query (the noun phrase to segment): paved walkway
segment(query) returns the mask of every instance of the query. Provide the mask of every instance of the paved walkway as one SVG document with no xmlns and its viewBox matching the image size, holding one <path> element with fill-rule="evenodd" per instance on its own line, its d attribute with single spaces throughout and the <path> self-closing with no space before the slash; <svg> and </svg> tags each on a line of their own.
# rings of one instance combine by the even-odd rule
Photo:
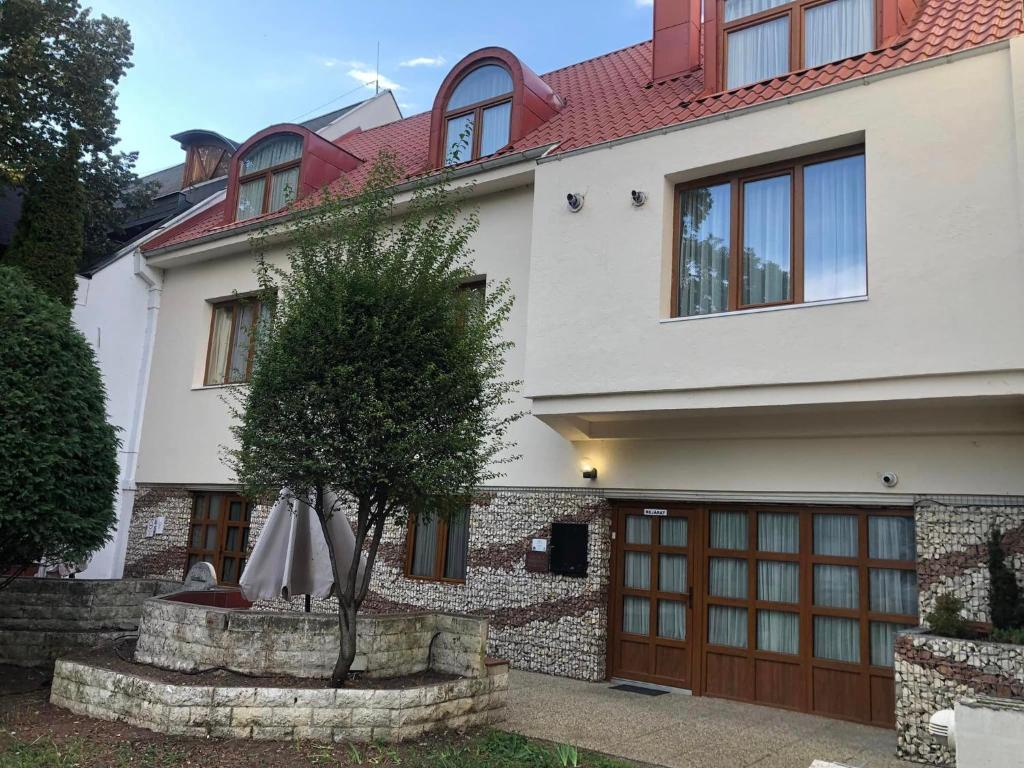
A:
<svg viewBox="0 0 1024 768">
<path fill-rule="evenodd" d="M 609 683 L 588 683 L 526 672 L 512 671 L 507 719 L 502 728 L 533 737 L 570 744 L 624 758 L 675 768 L 808 768 L 815 759 L 829 760 L 857 768 L 916 768 L 914 764 L 895 759 L 895 736 L 893 731 L 770 708 L 705 697 L 692 697 L 681 693 L 653 696 L 610 690 Z"/>
</svg>

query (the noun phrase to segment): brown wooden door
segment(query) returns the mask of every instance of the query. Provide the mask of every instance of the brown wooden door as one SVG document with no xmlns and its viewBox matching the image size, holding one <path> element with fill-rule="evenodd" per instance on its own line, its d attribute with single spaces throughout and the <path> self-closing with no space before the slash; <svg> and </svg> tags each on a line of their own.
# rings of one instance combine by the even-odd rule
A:
<svg viewBox="0 0 1024 768">
<path fill-rule="evenodd" d="M 619 507 L 614 518 L 616 543 L 612 577 L 612 612 L 610 634 L 612 676 L 651 682 L 681 688 L 693 688 L 694 656 L 692 638 L 700 636 L 698 627 L 694 626 L 693 594 L 695 562 L 690 542 L 700 542 L 698 514 L 691 510 L 652 506 Z"/>
</svg>

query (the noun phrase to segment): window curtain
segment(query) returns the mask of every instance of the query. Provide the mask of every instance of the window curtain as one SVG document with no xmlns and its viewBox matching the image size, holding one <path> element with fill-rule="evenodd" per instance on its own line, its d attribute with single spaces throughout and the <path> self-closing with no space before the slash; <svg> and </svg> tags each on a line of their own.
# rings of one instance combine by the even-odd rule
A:
<svg viewBox="0 0 1024 768">
<path fill-rule="evenodd" d="M 650 518 L 643 517 L 634 515 L 626 516 L 626 543 L 631 544 L 647 545 L 651 544 L 651 522 Z"/>
<path fill-rule="evenodd" d="M 855 567 L 815 564 L 813 573 L 814 585 L 814 604 L 818 606 L 852 609 L 860 608 L 859 585 L 859 569 Z"/>
<path fill-rule="evenodd" d="M 747 626 L 747 609 L 728 606 L 711 605 L 708 609 L 708 640 L 710 644 L 744 648 L 748 647 Z"/>
<path fill-rule="evenodd" d="M 265 185 L 265 178 L 262 177 L 240 185 L 236 213 L 236 220 L 240 221 L 258 216 L 264 213 L 262 209 Z"/>
<path fill-rule="evenodd" d="M 870 622 L 870 631 L 871 654 L 870 664 L 877 666 L 892 667 L 894 663 L 894 645 L 897 633 L 902 630 L 911 628 L 915 625 L 881 622 Z"/>
<path fill-rule="evenodd" d="M 474 69 L 459 82 L 449 99 L 446 112 L 491 99 L 511 92 L 513 87 L 512 79 L 507 70 L 500 66 L 491 64 Z"/>
<path fill-rule="evenodd" d="M 268 212 L 274 212 L 283 208 L 296 198 L 300 168 L 296 167 L 272 174 L 272 179 Z"/>
<path fill-rule="evenodd" d="M 511 111 L 511 102 L 505 102 L 495 106 L 484 109 L 482 115 L 482 127 L 480 152 L 482 156 L 490 155 L 496 152 L 509 143 Z"/>
<path fill-rule="evenodd" d="M 710 547 L 720 549 L 746 550 L 749 544 L 747 527 L 748 515 L 744 512 L 712 512 L 710 518 Z"/>
<path fill-rule="evenodd" d="M 681 640 L 685 639 L 685 609 L 683 603 L 675 601 L 658 600 L 658 636 L 669 639 Z"/>
<path fill-rule="evenodd" d="M 648 635 L 650 630 L 650 604 L 648 598 L 632 596 L 623 596 L 623 630 L 628 633 L 642 635 Z"/>
<path fill-rule="evenodd" d="M 882 516 L 872 516 L 868 518 L 869 557 L 873 559 L 913 561 L 916 557 L 915 526 L 913 518 L 908 517 Z"/>
<path fill-rule="evenodd" d="M 437 557 L 438 529 L 438 518 L 432 515 L 429 519 L 417 518 L 414 533 L 414 547 L 412 567 L 412 575 L 429 577 L 434 575 L 434 569 Z"/>
<path fill-rule="evenodd" d="M 446 165 L 472 160 L 473 132 L 473 114 L 469 114 L 458 117 L 452 118 L 447 121 L 447 129 L 445 142 L 446 156 Z"/>
<path fill-rule="evenodd" d="M 303 140 L 300 136 L 293 134 L 280 134 L 263 140 L 246 154 L 241 163 L 241 175 L 245 176 L 277 165 L 295 160 L 301 157 Z"/>
<path fill-rule="evenodd" d="M 683 593 L 687 591 L 686 575 L 687 565 L 687 559 L 686 555 L 660 554 L 658 558 L 659 578 L 659 591 L 666 592 Z"/>
<path fill-rule="evenodd" d="M 235 325 L 234 342 L 232 346 L 227 381 L 233 383 L 245 381 L 247 376 L 249 353 L 257 310 L 257 303 L 252 301 L 238 303 L 235 315 Z"/>
<path fill-rule="evenodd" d="M 228 304 L 214 307 L 213 329 L 206 373 L 205 384 L 212 385 L 225 383 L 225 378 L 233 316 L 233 304 Z"/>
<path fill-rule="evenodd" d="M 686 518 L 662 518 L 660 524 L 660 542 L 662 546 L 686 547 L 688 540 L 688 522 Z"/>
<path fill-rule="evenodd" d="M 758 513 L 758 549 L 763 552 L 784 553 L 797 553 L 799 549 L 799 516 L 795 514 L 783 513 Z"/>
<path fill-rule="evenodd" d="M 799 614 L 781 611 L 769 610 L 759 610 L 757 617 L 757 646 L 759 650 L 788 654 L 797 654 L 799 650 Z"/>
<path fill-rule="evenodd" d="M 644 590 L 650 589 L 650 554 L 643 552 L 636 552 L 626 551 L 624 561 L 624 586 L 628 588 Z"/>
<path fill-rule="evenodd" d="M 855 516 L 818 514 L 814 516 L 813 525 L 813 539 L 814 553 L 818 555 L 845 557 L 856 557 L 858 553 L 858 521 Z"/>
<path fill-rule="evenodd" d="M 866 223 L 865 166 L 864 155 L 807 166 L 804 173 L 804 301 L 814 301 L 866 295 Z"/>
<path fill-rule="evenodd" d="M 679 304 L 678 311 L 681 316 L 693 316 L 727 311 L 730 262 L 731 184 L 685 190 L 681 195 L 681 218 L 679 276 Z"/>
<path fill-rule="evenodd" d="M 728 22 L 783 5 L 792 0 L 726 0 L 725 7 L 724 20 Z"/>
<path fill-rule="evenodd" d="M 785 16 L 770 21 L 741 29 L 728 34 L 727 47 L 727 90 L 773 78 L 789 71 L 789 17 Z"/>
<path fill-rule="evenodd" d="M 446 551 L 446 559 L 444 571 L 445 578 L 456 579 L 464 579 L 466 575 L 469 535 L 469 515 L 467 509 L 452 515 L 448 521 Z"/>
<path fill-rule="evenodd" d="M 791 299 L 791 202 L 791 177 L 787 175 L 744 183 L 743 269 L 742 304 L 755 305 L 779 302 Z"/>
<path fill-rule="evenodd" d="M 858 620 L 838 617 L 815 616 L 813 628 L 814 632 L 814 657 L 852 663 L 860 663 L 860 626 Z"/>
<path fill-rule="evenodd" d="M 797 603 L 799 599 L 799 567 L 798 563 L 775 561 L 763 561 L 758 561 L 758 599 L 763 601 L 789 603 Z"/>
<path fill-rule="evenodd" d="M 874 0 L 836 0 L 829 3 L 812 6 L 805 11 L 804 22 L 804 66 L 813 67 L 860 54 L 871 49 L 873 45 Z"/>
<path fill-rule="evenodd" d="M 709 562 L 709 594 L 713 596 L 744 599 L 748 597 L 748 565 L 746 560 L 727 558 L 711 558 Z"/>
<path fill-rule="evenodd" d="M 870 607 L 872 611 L 891 614 L 918 615 L 918 596 L 916 571 L 910 570 L 881 569 L 871 568 L 869 571 Z"/>
</svg>

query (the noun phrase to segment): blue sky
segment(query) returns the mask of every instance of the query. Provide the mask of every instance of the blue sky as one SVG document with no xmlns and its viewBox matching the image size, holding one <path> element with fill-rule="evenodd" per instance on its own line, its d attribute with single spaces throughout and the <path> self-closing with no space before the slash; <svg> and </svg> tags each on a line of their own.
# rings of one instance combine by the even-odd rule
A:
<svg viewBox="0 0 1024 768">
<path fill-rule="evenodd" d="M 361 3 L 343 0 L 82 0 L 94 13 L 120 16 L 130 23 L 135 44 L 134 64 L 119 86 L 120 149 L 140 151 L 137 171 L 145 174 L 183 161 L 183 153 L 169 135 L 188 128 L 212 129 L 240 142 L 268 124 L 306 119 L 373 94 L 373 87 L 361 84 L 373 78 L 379 40 L 381 82 L 391 85 L 406 116 L 430 109 L 436 89 L 452 65 L 469 52 L 489 44 L 507 47 L 539 74 L 650 38 L 652 22 L 650 0 L 520 0 L 510 11 L 491 0 L 379 0 Z"/>
</svg>

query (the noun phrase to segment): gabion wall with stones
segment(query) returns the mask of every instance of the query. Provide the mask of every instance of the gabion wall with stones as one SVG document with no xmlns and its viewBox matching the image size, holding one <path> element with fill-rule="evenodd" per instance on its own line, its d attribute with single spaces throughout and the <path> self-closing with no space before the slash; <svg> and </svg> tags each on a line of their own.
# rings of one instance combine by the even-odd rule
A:
<svg viewBox="0 0 1024 768">
<path fill-rule="evenodd" d="M 47 667 L 58 657 L 70 651 L 94 647 L 137 629 L 145 601 L 155 595 L 163 594 L 177 588 L 177 584 L 152 580 L 99 580 L 18 578 L 0 592 L 0 663 L 22 666 Z"/>
<path fill-rule="evenodd" d="M 605 678 L 611 518 L 607 501 L 596 493 L 570 490 L 498 489 L 481 492 L 472 505 L 469 524 L 469 557 L 464 585 L 405 579 L 406 527 L 388 526 L 375 564 L 373 584 L 364 609 L 370 612 L 406 612 L 426 609 L 486 616 L 490 623 L 488 653 L 511 662 L 517 668 L 588 680 Z M 140 488 L 133 515 L 126 559 L 126 574 L 168 575 L 181 580 L 186 558 L 191 499 L 188 489 Z M 551 522 L 579 522 L 589 524 L 587 576 L 582 578 L 526 572 L 525 561 L 533 538 L 549 538 Z M 253 608 L 269 610 L 303 610 L 304 600 L 300 597 L 290 601 L 262 601 Z M 252 516 L 250 542 L 254 544 L 270 509 L 258 505 Z M 146 539 L 144 535 L 148 521 L 160 515 L 165 517 L 165 534 Z M 313 600 L 313 610 L 333 613 L 337 609 L 335 600 Z"/>
<path fill-rule="evenodd" d="M 896 698 L 897 752 L 903 758 L 939 766 L 954 766 L 955 759 L 942 744 L 933 743 L 928 734 L 928 719 L 936 711 L 952 708 L 959 699 L 981 695 L 1020 699 L 1024 694 L 1024 646 L 969 640 L 954 639 L 930 635 L 921 630 L 910 630 L 899 635 L 896 642 L 894 663 Z"/>
<path fill-rule="evenodd" d="M 953 506 L 927 502 L 917 506 L 915 515 L 918 565 L 918 586 L 920 594 L 920 614 L 922 618 L 932 610 L 936 598 L 942 594 L 952 594 L 964 602 L 964 615 L 969 620 L 984 623 L 989 622 L 987 546 L 991 530 L 996 527 L 1004 534 L 1003 546 L 1020 582 L 1024 587 L 1024 506 Z"/>
</svg>

